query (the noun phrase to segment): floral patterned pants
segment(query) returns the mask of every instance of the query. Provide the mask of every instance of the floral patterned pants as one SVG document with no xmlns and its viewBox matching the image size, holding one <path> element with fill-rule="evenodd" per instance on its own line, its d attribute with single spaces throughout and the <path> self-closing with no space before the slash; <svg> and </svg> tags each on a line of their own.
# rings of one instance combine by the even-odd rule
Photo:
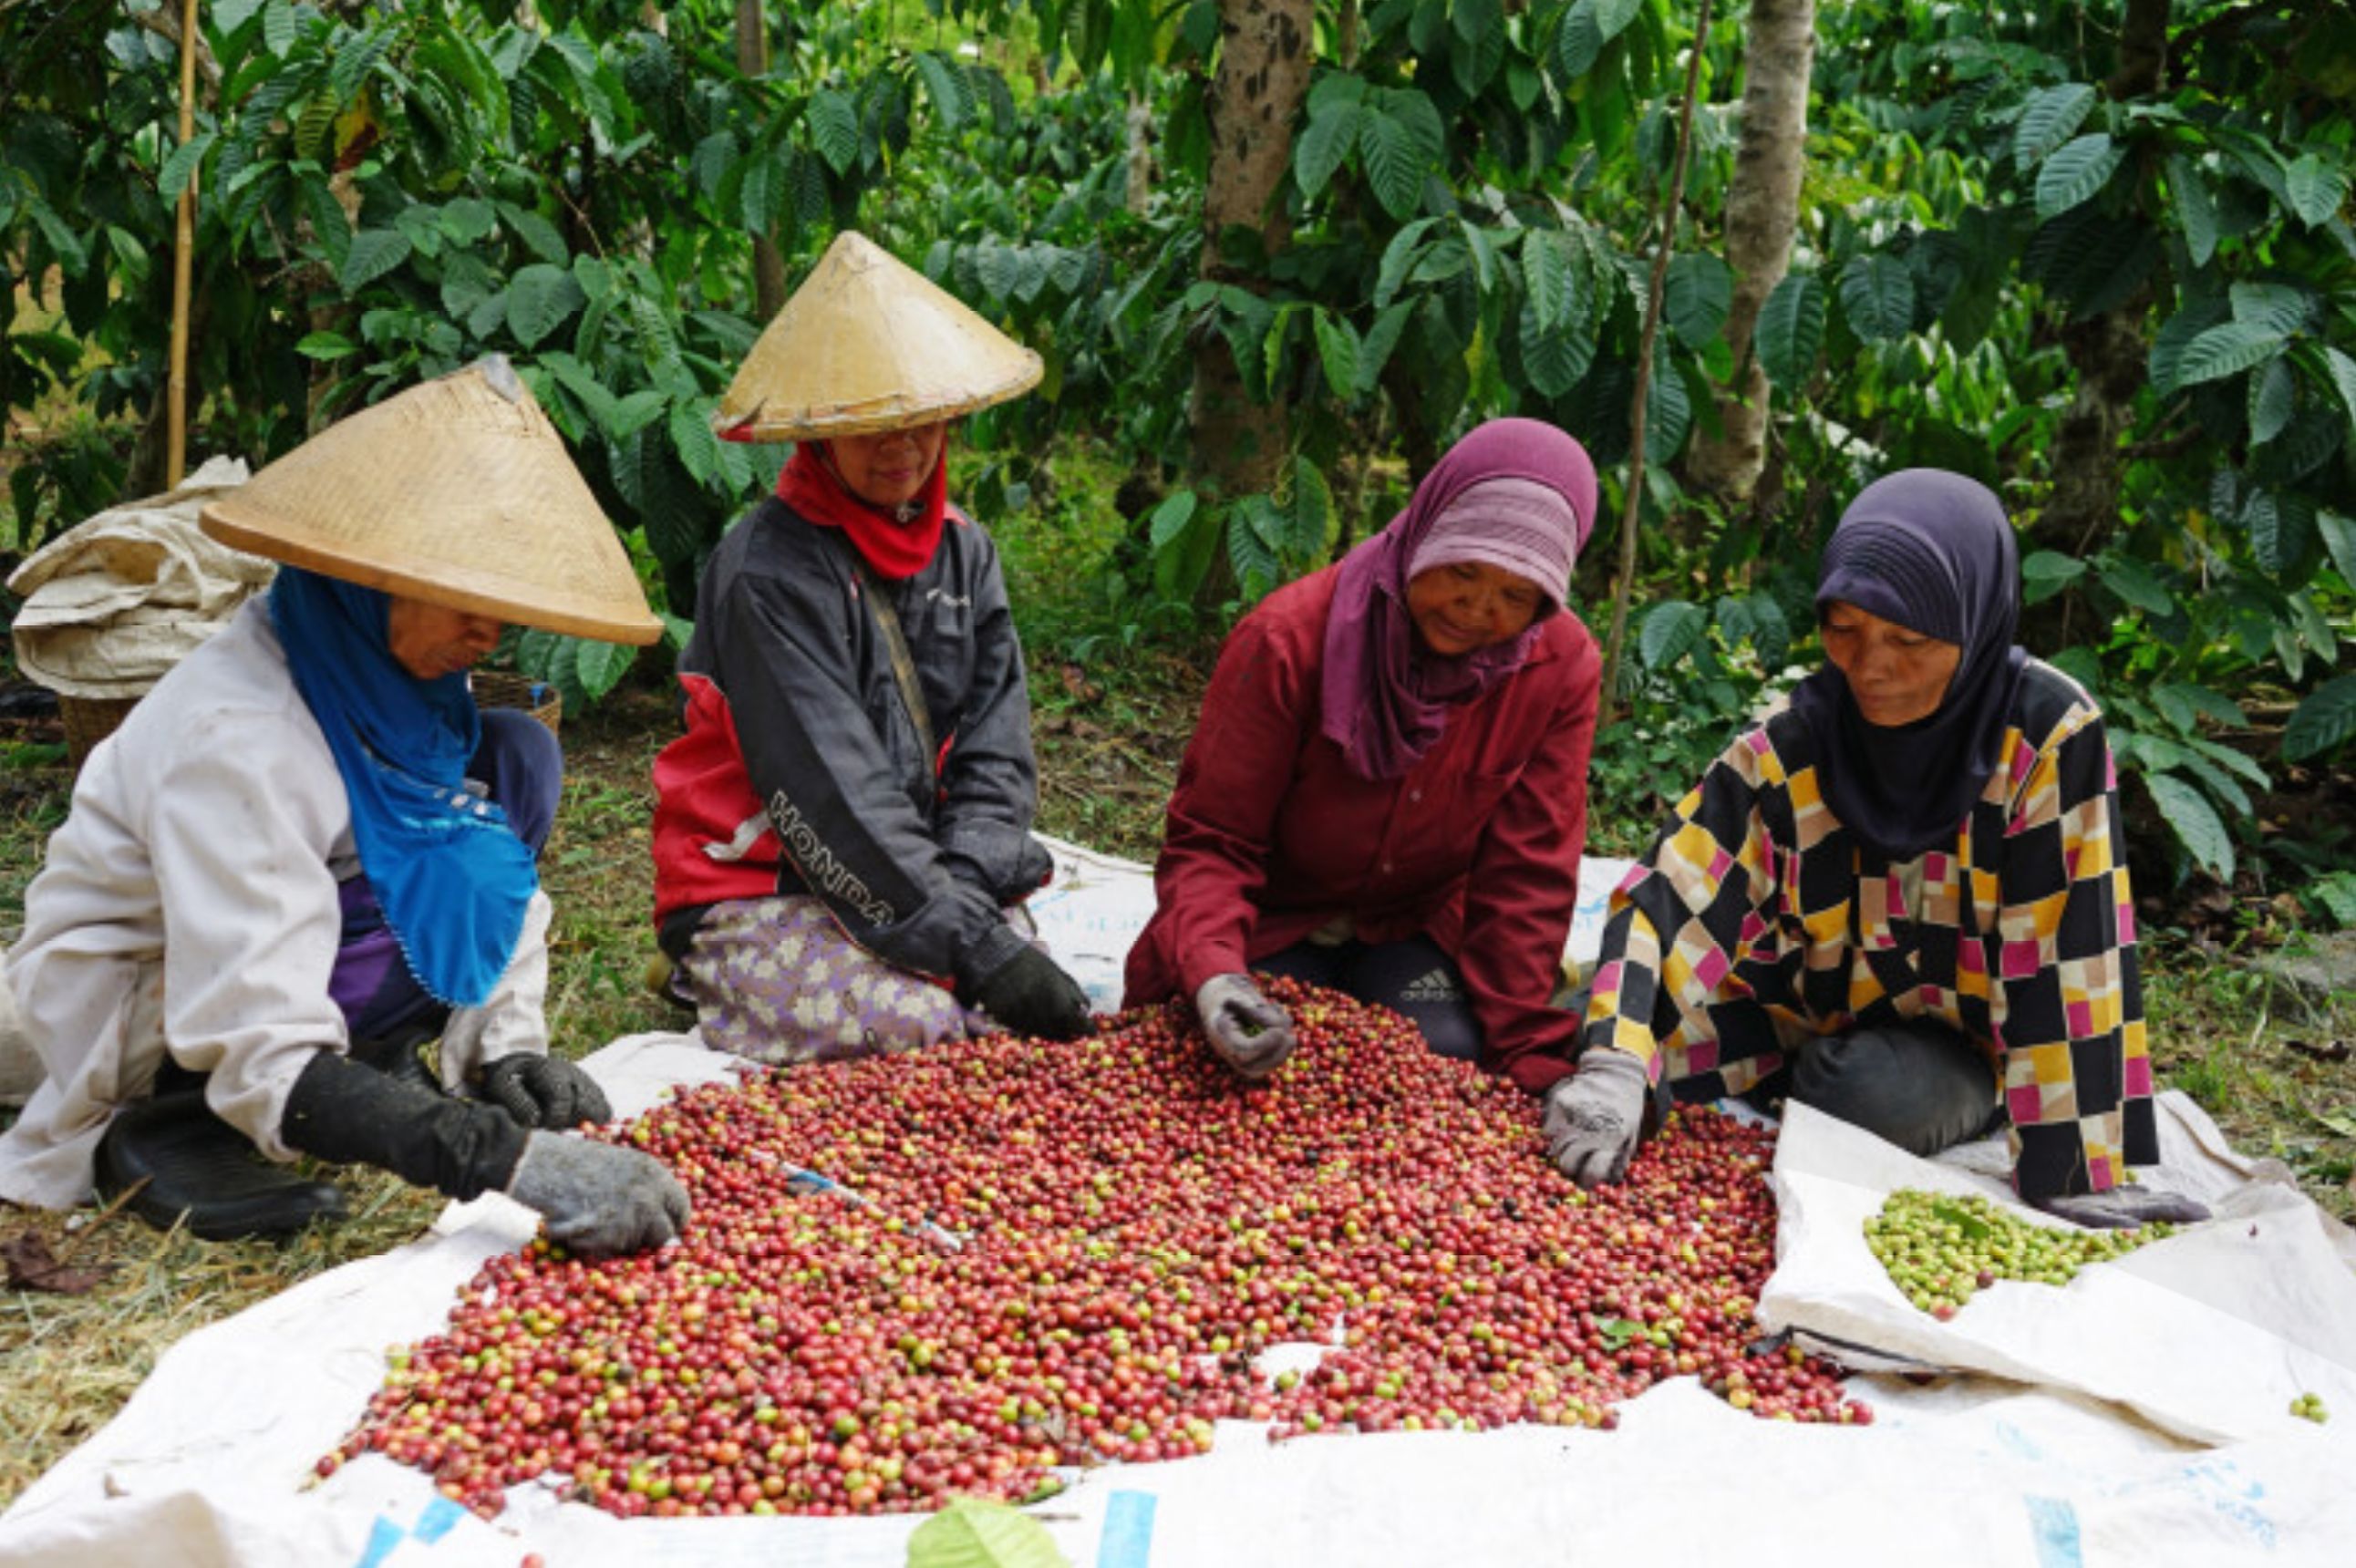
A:
<svg viewBox="0 0 2356 1568">
<path fill-rule="evenodd" d="M 867 953 L 842 933 L 820 899 L 804 894 L 723 902 L 706 912 L 673 982 L 697 1010 L 701 1035 L 708 1046 L 762 1062 L 781 1065 L 911 1051 L 991 1029 L 982 1014 L 967 1012 L 946 987 Z M 1010 911 L 1011 923 L 1026 928 L 1028 915 Z"/>
</svg>

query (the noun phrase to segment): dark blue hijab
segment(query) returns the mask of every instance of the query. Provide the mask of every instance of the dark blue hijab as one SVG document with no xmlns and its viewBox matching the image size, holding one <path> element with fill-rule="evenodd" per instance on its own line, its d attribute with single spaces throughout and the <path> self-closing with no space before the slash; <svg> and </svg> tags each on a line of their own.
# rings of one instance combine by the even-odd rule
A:
<svg viewBox="0 0 2356 1568">
<path fill-rule="evenodd" d="M 467 792 L 463 771 L 480 741 L 480 718 L 463 673 L 421 681 L 394 659 L 389 645 L 391 599 L 386 593 L 293 568 L 281 568 L 271 591 L 271 612 L 295 684 L 327 741 L 348 792 L 356 848 L 386 921 L 419 985 L 438 1001 L 460 1008 L 486 1002 L 513 955 L 537 879 L 531 850 L 510 830 L 501 808 Z"/>
<path fill-rule="evenodd" d="M 1962 649 L 1959 664 L 1938 709 L 1905 726 L 1881 727 L 1866 721 L 1838 669 L 1828 663 L 1800 684 L 1791 702 L 1816 738 L 1818 786 L 1835 816 L 1865 844 L 1897 861 L 1957 839 L 1965 818 L 1999 762 L 2027 654 L 2014 644 L 2019 613 L 2019 571 L 2014 531 L 1996 495 L 1975 480 L 1940 469 L 1911 469 L 1885 476 L 1860 492 L 1843 516 L 1822 558 L 1815 603 L 1819 616 L 1837 600 Z"/>
</svg>

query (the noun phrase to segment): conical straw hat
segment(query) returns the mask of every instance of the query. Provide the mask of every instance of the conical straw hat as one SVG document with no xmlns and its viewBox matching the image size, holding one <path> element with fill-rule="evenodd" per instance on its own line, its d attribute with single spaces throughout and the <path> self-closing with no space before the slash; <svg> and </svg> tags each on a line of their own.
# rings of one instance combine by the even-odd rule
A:
<svg viewBox="0 0 2356 1568">
<path fill-rule="evenodd" d="M 503 358 L 494 356 L 454 374 L 423 384 L 339 421 L 203 507 L 200 526 L 223 544 L 364 586 L 546 630 L 614 642 L 650 645 L 661 635 L 621 543 L 539 405 Z"/>
<path fill-rule="evenodd" d="M 948 293 L 856 231 L 839 236 L 757 340 L 712 417 L 712 429 L 731 441 L 776 442 L 857 434 L 927 424 L 1011 399 L 1038 384 L 1043 362 Z"/>
</svg>

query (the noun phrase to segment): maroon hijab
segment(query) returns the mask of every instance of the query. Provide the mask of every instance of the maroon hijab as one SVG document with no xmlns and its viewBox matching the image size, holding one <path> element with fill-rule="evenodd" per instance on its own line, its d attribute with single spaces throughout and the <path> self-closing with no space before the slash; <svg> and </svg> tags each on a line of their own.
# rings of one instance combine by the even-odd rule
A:
<svg viewBox="0 0 2356 1568">
<path fill-rule="evenodd" d="M 1572 560 L 1592 529 L 1598 485 L 1591 462 L 1578 442 L 1550 423 L 1511 417 L 1484 422 L 1457 443 L 1428 474 L 1407 506 L 1386 528 L 1354 549 L 1342 561 L 1323 638 L 1323 732 L 1343 749 L 1354 773 L 1373 782 L 1404 775 L 1440 736 L 1451 707 L 1473 700 L 1520 667 L 1558 602 L 1555 584 L 1544 584 L 1549 598 L 1526 632 L 1512 641 L 1455 657 L 1440 657 L 1419 646 L 1404 603 L 1411 566 L 1434 526 L 1470 488 L 1494 478 L 1527 480 L 1555 490 L 1568 504 L 1573 534 L 1564 553 Z M 1451 517 L 1451 534 L 1466 531 L 1470 518 Z M 1451 556 L 1465 559 L 1460 538 Z M 1526 513 L 1513 524 L 1526 527 Z"/>
</svg>

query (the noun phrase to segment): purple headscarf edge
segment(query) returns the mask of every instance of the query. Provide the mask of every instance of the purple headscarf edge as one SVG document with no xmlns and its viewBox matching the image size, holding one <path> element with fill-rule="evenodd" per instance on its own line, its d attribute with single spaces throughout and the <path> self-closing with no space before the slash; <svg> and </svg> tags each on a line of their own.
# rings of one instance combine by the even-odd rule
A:
<svg viewBox="0 0 2356 1568">
<path fill-rule="evenodd" d="M 1370 781 L 1400 777 L 1437 741 L 1450 707 L 1472 699 L 1519 668 L 1543 630 L 1543 615 L 1520 638 L 1458 659 L 1418 659 L 1404 605 L 1408 564 L 1434 522 L 1462 492 L 1485 480 L 1511 477 L 1529 480 L 1558 491 L 1570 507 L 1578 528 L 1573 558 L 1592 533 L 1599 496 L 1594 467 L 1580 443 L 1556 426 L 1532 419 L 1506 418 L 1485 421 L 1454 444 L 1419 485 L 1405 509 L 1346 556 L 1340 568 L 1323 640 L 1323 732 L 1343 749 L 1354 771 Z"/>
</svg>

